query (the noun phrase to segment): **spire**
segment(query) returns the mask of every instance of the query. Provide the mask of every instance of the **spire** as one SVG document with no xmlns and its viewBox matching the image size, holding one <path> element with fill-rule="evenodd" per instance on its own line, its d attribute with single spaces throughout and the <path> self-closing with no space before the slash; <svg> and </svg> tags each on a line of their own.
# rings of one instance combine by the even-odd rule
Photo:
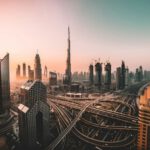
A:
<svg viewBox="0 0 150 150">
<path fill-rule="evenodd" d="M 68 25 L 68 39 L 70 39 L 70 29 Z"/>
<path fill-rule="evenodd" d="M 70 47 L 70 29 L 68 25 L 68 40 L 67 38 L 68 43 L 67 54 L 66 69 L 66 71 L 65 76 L 66 74 L 65 84 L 70 84 L 71 82 L 71 60 Z"/>
</svg>

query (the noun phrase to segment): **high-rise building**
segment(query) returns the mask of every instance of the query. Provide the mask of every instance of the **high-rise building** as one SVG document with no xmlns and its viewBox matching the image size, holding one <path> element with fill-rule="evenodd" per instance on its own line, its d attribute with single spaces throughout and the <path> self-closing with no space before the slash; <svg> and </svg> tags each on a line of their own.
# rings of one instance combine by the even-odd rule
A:
<svg viewBox="0 0 150 150">
<path fill-rule="evenodd" d="M 140 94 L 139 97 L 139 109 L 138 126 L 138 140 L 137 149 L 140 150 L 150 150 L 150 85 L 146 86 L 143 90 L 142 89 Z"/>
<path fill-rule="evenodd" d="M 122 61 L 121 70 L 121 89 L 124 89 L 125 88 L 125 84 L 126 80 L 125 82 L 126 76 L 126 70 L 124 61 Z"/>
<path fill-rule="evenodd" d="M 28 67 L 28 80 L 32 80 L 33 82 L 34 78 L 34 69 L 33 71 L 29 65 Z"/>
<path fill-rule="evenodd" d="M 54 72 L 49 72 L 49 84 L 50 86 L 57 85 L 57 74 Z"/>
<path fill-rule="evenodd" d="M 139 68 L 136 68 L 135 79 L 136 82 L 141 82 L 142 81 L 144 76 L 143 71 L 143 69 L 141 65 Z"/>
<path fill-rule="evenodd" d="M 116 71 L 116 90 L 120 90 L 121 88 L 121 67 L 118 67 Z"/>
<path fill-rule="evenodd" d="M 48 66 L 45 66 L 44 69 L 44 77 L 47 78 L 47 72 L 48 74 L 47 67 Z"/>
<path fill-rule="evenodd" d="M 35 58 L 34 69 L 34 77 L 35 75 L 34 79 L 37 80 L 42 80 L 42 74 L 41 63 L 39 54 L 36 54 Z"/>
<path fill-rule="evenodd" d="M 70 85 L 71 83 L 71 60 L 70 47 L 71 47 L 70 44 L 71 46 L 70 41 L 70 30 L 68 26 L 68 42 L 67 55 L 66 68 L 64 80 L 64 84 L 66 84 Z"/>
<path fill-rule="evenodd" d="M 21 68 L 19 64 L 18 65 L 16 71 L 16 77 L 18 80 L 21 76 Z"/>
<path fill-rule="evenodd" d="M 107 89 L 110 89 L 111 83 L 111 65 L 108 61 L 107 64 L 105 66 L 105 85 Z"/>
<path fill-rule="evenodd" d="M 145 70 L 144 73 L 144 80 L 150 80 L 150 71 Z"/>
<path fill-rule="evenodd" d="M 9 70 L 9 54 L 5 54 L 7 55 L 2 59 L 0 61 L 0 113 L 3 113 L 7 111 L 8 109 L 9 111 L 10 103 L 10 85 Z"/>
<path fill-rule="evenodd" d="M 125 86 L 127 87 L 129 84 L 129 69 L 127 67 L 125 70 Z"/>
<path fill-rule="evenodd" d="M 102 84 L 102 63 L 99 63 L 99 62 L 95 64 L 95 70 L 96 74 L 95 85 L 99 87 L 100 88 Z"/>
<path fill-rule="evenodd" d="M 29 79 L 31 69 L 30 65 L 28 65 L 28 77 Z"/>
<path fill-rule="evenodd" d="M 140 75 L 140 79 L 142 82 L 143 79 L 143 75 L 144 77 L 143 72 L 143 67 L 141 66 L 139 67 Z"/>
<path fill-rule="evenodd" d="M 30 150 L 39 148 L 39 147 L 43 149 L 49 143 L 50 137 L 49 129 L 50 121 L 50 110 L 49 106 L 46 101 L 47 101 L 46 91 L 46 87 L 41 81 L 37 80 L 35 81 L 27 81 L 21 88 L 21 103 L 18 107 L 19 127 L 19 136 L 23 147 Z"/>
<path fill-rule="evenodd" d="M 90 85 L 93 85 L 94 81 L 94 68 L 92 64 L 89 66 L 89 77 Z"/>
<path fill-rule="evenodd" d="M 34 78 L 34 70 L 30 70 L 29 79 L 30 80 L 32 80 L 33 82 Z"/>
<path fill-rule="evenodd" d="M 26 78 L 26 65 L 27 64 L 23 63 L 23 78 Z"/>
<path fill-rule="evenodd" d="M 118 67 L 116 73 L 116 88 L 117 90 L 121 90 L 125 88 L 126 82 L 126 70 L 124 61 L 122 61 L 121 67 Z"/>
<path fill-rule="evenodd" d="M 135 81 L 138 82 L 140 81 L 140 75 L 139 70 L 140 69 L 136 68 L 135 77 Z"/>
</svg>

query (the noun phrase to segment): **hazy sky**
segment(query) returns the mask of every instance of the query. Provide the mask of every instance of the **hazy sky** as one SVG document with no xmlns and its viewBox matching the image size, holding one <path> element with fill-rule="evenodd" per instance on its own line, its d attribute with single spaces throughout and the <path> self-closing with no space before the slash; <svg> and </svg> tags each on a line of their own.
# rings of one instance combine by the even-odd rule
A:
<svg viewBox="0 0 150 150">
<path fill-rule="evenodd" d="M 145 69 L 150 69 L 150 0 L 0 0 L 0 57 L 3 57 L 6 52 L 10 52 L 11 64 L 11 70 L 16 68 L 17 63 L 27 62 L 33 66 L 35 54 L 38 48 L 41 58 L 41 62 L 43 66 L 47 63 L 49 70 L 54 70 L 64 72 L 66 63 L 67 35 L 67 26 L 70 25 L 71 35 L 72 71 L 81 70 L 88 70 L 88 65 L 93 61 L 91 60 L 100 58 L 104 62 L 109 59 L 111 62 L 114 68 L 120 65 L 122 58 L 130 68 L 133 69 L 141 64 Z"/>
</svg>

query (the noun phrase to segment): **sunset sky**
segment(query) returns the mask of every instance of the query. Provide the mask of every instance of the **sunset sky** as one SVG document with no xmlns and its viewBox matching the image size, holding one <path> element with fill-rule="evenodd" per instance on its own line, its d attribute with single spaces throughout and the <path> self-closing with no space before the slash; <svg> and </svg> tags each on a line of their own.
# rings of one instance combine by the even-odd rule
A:
<svg viewBox="0 0 150 150">
<path fill-rule="evenodd" d="M 150 0 L 0 0 L 0 57 L 2 58 L 6 52 L 10 52 L 10 58 L 11 72 L 13 75 L 17 64 L 20 63 L 25 62 L 33 67 L 35 54 L 38 48 L 38 50 L 41 57 L 41 62 L 43 66 L 46 64 L 50 70 L 55 70 L 63 73 L 65 69 L 66 61 L 67 37 L 67 27 L 70 26 L 71 34 L 71 44 L 72 66 L 72 71 L 87 71 L 89 63 L 91 63 L 93 59 L 97 59 L 99 58 L 104 62 L 109 59 L 113 66 L 113 70 L 121 64 L 121 60 L 125 61 L 127 66 L 132 70 L 141 65 L 146 69 L 150 69 Z"/>
</svg>

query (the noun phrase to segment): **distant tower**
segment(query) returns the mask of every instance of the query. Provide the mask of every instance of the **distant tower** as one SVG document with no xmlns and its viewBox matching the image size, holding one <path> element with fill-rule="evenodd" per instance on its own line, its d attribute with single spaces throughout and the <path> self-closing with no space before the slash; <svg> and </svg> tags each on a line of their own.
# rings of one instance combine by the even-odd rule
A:
<svg viewBox="0 0 150 150">
<path fill-rule="evenodd" d="M 57 85 L 57 74 L 54 72 L 49 72 L 49 84 L 50 86 Z"/>
<path fill-rule="evenodd" d="M 35 81 L 27 81 L 21 88 L 21 103 L 18 107 L 18 114 L 19 120 L 18 118 L 19 124 L 19 136 L 22 144 L 25 149 L 33 150 L 34 149 L 38 149 L 39 147 L 43 150 L 45 146 L 47 146 L 50 140 L 50 115 L 50 110 L 49 106 L 46 101 L 47 101 L 46 91 L 46 87 L 41 81 L 37 80 Z"/>
<path fill-rule="evenodd" d="M 42 80 L 42 71 L 41 66 L 40 57 L 38 53 L 37 53 L 35 57 L 34 71 L 34 74 L 35 78 L 33 79 L 38 80 Z"/>
<path fill-rule="evenodd" d="M 143 69 L 141 65 L 139 68 L 140 79 L 140 83 L 143 79 L 143 75 L 144 77 L 143 73 Z"/>
<path fill-rule="evenodd" d="M 136 82 L 140 82 L 140 75 L 139 70 L 140 69 L 136 68 L 135 76 L 135 80 Z"/>
<path fill-rule="evenodd" d="M 129 71 L 128 66 L 125 70 L 125 86 L 127 87 L 129 84 Z"/>
<path fill-rule="evenodd" d="M 111 83 L 111 65 L 108 61 L 107 64 L 105 66 L 105 85 L 107 89 L 110 89 Z"/>
<path fill-rule="evenodd" d="M 65 82 L 64 80 L 65 84 L 66 84 L 70 85 L 71 83 L 71 60 L 70 47 L 70 30 L 68 26 L 68 43 L 67 56 L 66 66 L 65 79 L 64 78 Z"/>
<path fill-rule="evenodd" d="M 18 65 L 16 71 L 16 78 L 19 79 L 21 75 L 21 68 L 19 64 Z"/>
<path fill-rule="evenodd" d="M 30 64 L 28 67 L 28 80 L 32 80 L 33 82 L 34 78 L 34 70 L 31 70 Z"/>
<path fill-rule="evenodd" d="M 126 84 L 126 70 L 124 61 L 122 61 L 121 67 L 119 67 L 117 68 L 116 77 L 116 89 L 119 90 L 123 90 L 125 88 Z"/>
<path fill-rule="evenodd" d="M 45 66 L 44 69 L 44 77 L 48 78 L 47 77 L 47 72 L 48 74 L 47 70 L 47 66 Z"/>
<path fill-rule="evenodd" d="M 121 88 L 121 67 L 118 67 L 116 71 L 116 90 L 120 90 Z"/>
<path fill-rule="evenodd" d="M 125 76 L 126 70 L 124 61 L 122 61 L 121 70 L 121 89 L 124 89 L 125 88 L 125 84 L 126 80 L 125 82 L 126 74 Z"/>
<path fill-rule="evenodd" d="M 26 75 L 26 65 L 27 64 L 23 63 L 23 76 L 25 79 Z"/>
<path fill-rule="evenodd" d="M 138 139 L 137 150 L 150 150 L 150 85 L 146 86 L 143 90 L 142 89 L 140 94 L 139 92 L 139 106 L 138 104 L 139 109 L 138 124 Z"/>
<path fill-rule="evenodd" d="M 5 54 L 7 55 L 2 59 L 0 61 L 0 114 L 6 112 L 6 111 L 8 112 L 10 105 L 10 85 L 9 70 L 9 54 Z"/>
<path fill-rule="evenodd" d="M 31 69 L 30 65 L 28 65 L 28 77 L 29 79 Z"/>
<path fill-rule="evenodd" d="M 34 70 L 30 70 L 29 80 L 35 81 L 34 80 Z"/>
<path fill-rule="evenodd" d="M 94 81 L 94 68 L 92 64 L 89 66 L 89 80 L 91 85 L 93 85 Z"/>
<path fill-rule="evenodd" d="M 100 88 L 102 84 L 102 63 L 98 63 L 100 62 L 96 63 L 95 68 L 96 76 L 96 80 L 95 84 Z"/>
</svg>

